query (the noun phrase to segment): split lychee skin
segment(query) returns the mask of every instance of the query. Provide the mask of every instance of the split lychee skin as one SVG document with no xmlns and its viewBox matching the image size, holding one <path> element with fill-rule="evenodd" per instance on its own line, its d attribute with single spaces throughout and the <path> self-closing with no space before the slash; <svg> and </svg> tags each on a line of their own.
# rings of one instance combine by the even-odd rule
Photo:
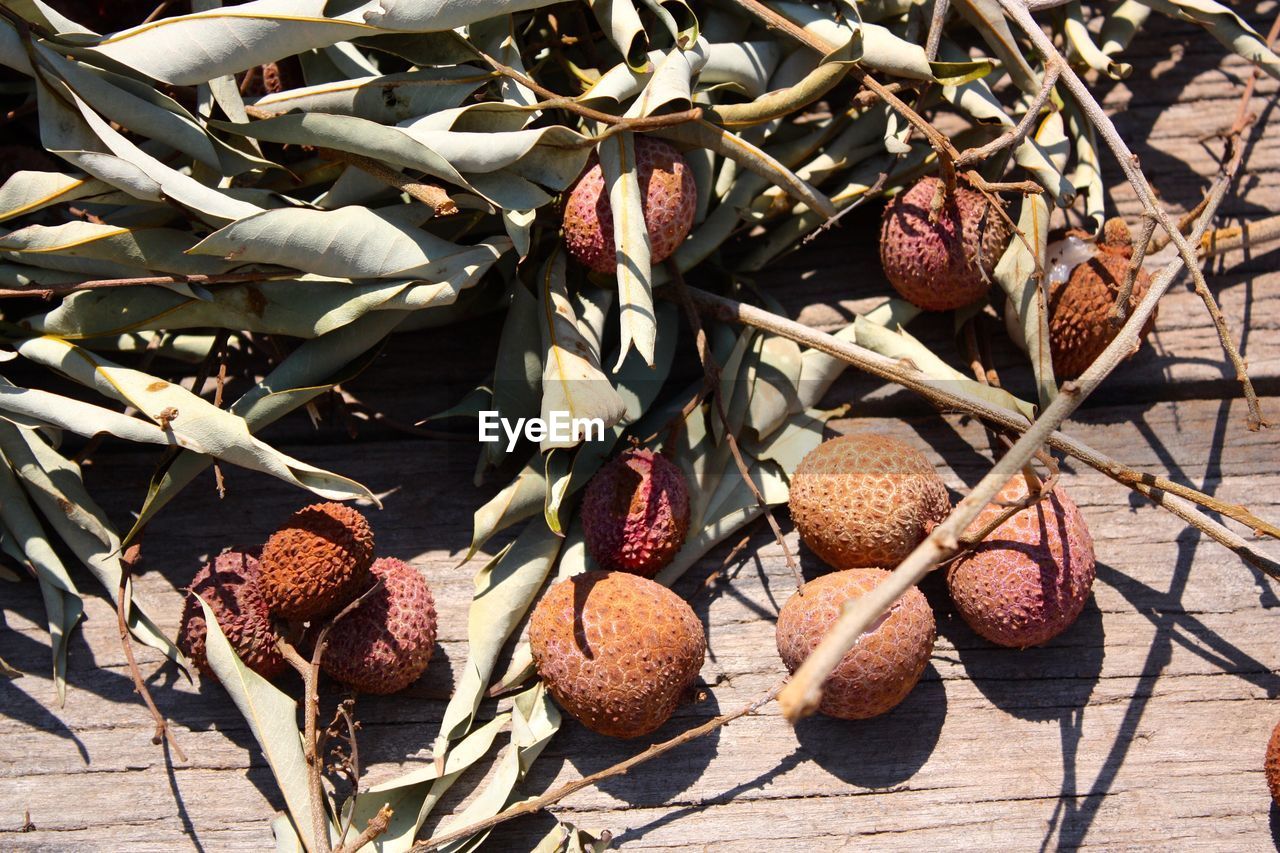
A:
<svg viewBox="0 0 1280 853">
<path fill-rule="evenodd" d="M 629 449 L 603 466 L 593 477 L 585 491 L 582 508 L 584 536 L 589 552 L 599 567 L 605 570 L 625 571 L 651 577 L 670 562 L 683 545 L 688 531 L 690 505 L 685 479 L 680 467 L 662 455 L 646 449 Z"/>
<path fill-rule="evenodd" d="M 432 657 L 437 637 L 437 617 L 432 594 L 421 573 L 411 566 L 395 558 L 380 558 L 373 563 L 370 571 L 375 581 L 381 580 L 383 585 L 332 626 L 321 665 L 329 676 L 364 693 L 381 694 L 396 693 L 416 681 L 427 668 Z"/>
<path fill-rule="evenodd" d="M 263 546 L 261 560 L 263 594 L 273 613 L 281 618 L 303 620 L 329 615 L 351 601 L 371 584 L 369 570 L 374 558 L 373 534 L 364 516 L 353 508 L 338 503 L 330 502 L 311 505 L 295 513 Z"/>
<path fill-rule="evenodd" d="M 280 636 L 274 625 L 260 586 L 259 549 L 232 548 L 224 551 L 200 569 L 193 578 L 186 596 L 177 639 L 178 646 L 203 675 L 216 678 L 208 662 L 206 648 L 208 629 L 199 598 L 207 602 L 227 640 L 245 665 L 265 678 L 274 678 L 284 671 L 286 663 L 277 646 Z"/>
<path fill-rule="evenodd" d="M 932 611 L 922 592 L 912 586 L 873 627 L 862 635 L 823 684 L 820 711 L 829 716 L 852 720 L 869 718 L 883 714 L 900 704 L 915 687 L 928 664 L 936 636 L 936 625 Z M 808 582 L 789 599 L 780 611 L 776 628 L 777 651 L 792 674 L 813 651 L 839 616 L 845 603 L 871 591 L 890 574 L 883 569 L 863 568 L 830 573 Z"/>
<path fill-rule="evenodd" d="M 650 245 L 650 260 L 656 264 L 668 258 L 683 242 L 692 227 L 697 201 L 697 191 L 691 167 L 680 152 L 668 142 L 646 136 L 635 136 L 635 150 L 640 186 L 643 197 L 642 208 Z M 597 157 L 593 154 L 584 172 L 569 191 L 564 205 L 563 226 L 564 240 L 569 253 L 580 262 L 597 273 L 613 274 L 617 265 L 612 211 L 602 169 Z"/>
<path fill-rule="evenodd" d="M 558 704 L 594 732 L 618 738 L 634 738 L 653 732 L 669 719 L 689 691 L 705 659 L 705 641 L 702 625 L 686 602 L 661 584 L 630 573 L 591 571 L 562 580 L 551 587 L 534 610 L 529 625 L 530 647 L 538 672 Z"/>
<path fill-rule="evenodd" d="M 925 310 L 942 311 L 968 306 L 987 295 L 994 270 L 1010 239 L 1011 230 L 992 204 L 980 193 L 960 185 L 932 219 L 931 207 L 941 183 L 939 177 L 924 177 L 908 190 L 895 197 L 885 208 L 881 227 L 880 256 L 886 277 L 903 298 Z"/>
<path fill-rule="evenodd" d="M 1096 570 L 1093 542 L 1082 514 L 1061 487 L 1055 487 L 1050 494 L 1031 507 L 1021 510 L 996 528 L 986 539 L 951 565 L 946 576 L 949 590 L 959 613 L 976 633 L 995 644 L 1015 648 L 1025 648 L 1046 643 L 1074 624 L 1088 600 Z M 1028 494 L 1025 479 L 1019 474 L 1004 487 L 996 500 L 1011 504 Z M 968 529 L 975 532 L 996 519 L 1006 508 L 992 504 L 986 507 Z"/>
<path fill-rule="evenodd" d="M 1265 775 L 1272 799 L 1276 805 L 1280 807 L 1280 724 L 1277 724 L 1271 735 L 1267 748 L 1264 764 Z"/>
<path fill-rule="evenodd" d="M 921 452 L 897 439 L 872 433 L 855 433 L 825 441 L 804 457 L 791 477 L 789 507 L 804 544 L 834 569 L 895 566 L 917 546 L 950 511 L 950 501 L 944 482 Z"/>
<path fill-rule="evenodd" d="M 1060 381 L 1078 378 L 1113 340 L 1118 330 L 1109 319 L 1131 262 L 1133 247 L 1129 230 L 1122 219 L 1114 218 L 1107 222 L 1093 258 L 1075 267 L 1066 281 L 1054 284 L 1049 297 L 1049 337 L 1055 378 Z M 1127 310 L 1132 311 L 1150 288 L 1152 278 L 1140 267 L 1135 279 Z M 1154 312 L 1140 332 L 1139 345 L 1152 331 L 1156 316 Z"/>
</svg>

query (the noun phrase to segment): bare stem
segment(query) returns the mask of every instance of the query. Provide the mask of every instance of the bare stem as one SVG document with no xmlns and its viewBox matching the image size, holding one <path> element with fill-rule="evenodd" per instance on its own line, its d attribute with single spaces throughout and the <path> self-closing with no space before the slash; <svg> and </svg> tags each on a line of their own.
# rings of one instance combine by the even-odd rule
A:
<svg viewBox="0 0 1280 853">
<path fill-rule="evenodd" d="M 135 543 L 127 548 L 120 560 L 121 575 L 116 598 L 116 607 L 119 635 L 136 692 L 141 696 L 155 723 L 155 729 L 152 739 L 153 744 L 158 745 L 166 742 L 180 761 L 186 763 L 187 757 L 174 738 L 165 718 L 159 711 L 141 674 L 133 652 L 131 633 L 128 626 L 127 609 L 130 598 L 129 582 L 133 568 L 141 559 L 140 543 Z"/>
<path fill-rule="evenodd" d="M 1017 146 L 1026 138 L 1048 100 L 1061 72 L 1060 63 L 1049 61 L 1046 66 L 1040 90 L 1029 106 L 1025 114 L 1016 126 L 985 145 L 965 150 L 957 160 L 957 168 L 969 168 L 987 159 L 1005 148 Z"/>
<path fill-rule="evenodd" d="M 691 299 L 683 275 L 674 261 L 668 260 L 666 265 L 679 301 L 684 309 L 687 320 L 695 335 L 699 355 L 704 371 L 704 379 L 712 397 L 714 407 L 724 428 L 725 439 L 740 475 L 755 499 L 781 548 L 787 565 L 798 587 L 803 583 L 799 566 L 768 503 L 750 475 L 750 470 L 743 457 L 725 407 L 721 390 L 721 370 L 710 347 L 697 310 Z"/>
<path fill-rule="evenodd" d="M 439 217 L 458 213 L 458 207 L 444 188 L 434 184 L 415 181 L 375 159 L 335 149 L 325 149 L 324 157 L 339 160 L 355 167 L 388 185 L 431 207 Z"/>
<path fill-rule="evenodd" d="M 1146 256 L 1147 250 L 1157 223 L 1155 218 L 1145 214 L 1142 219 L 1142 226 L 1137 239 L 1132 242 L 1132 255 L 1114 305 L 1109 316 L 1109 322 L 1114 326 L 1122 325 L 1126 317 L 1134 286 Z"/>
<path fill-rule="evenodd" d="M 304 680 L 304 755 L 308 766 L 313 842 L 317 851 L 328 853 L 332 850 L 328 809 L 323 783 L 323 766 L 318 719 L 320 664 L 328 644 L 330 632 L 335 625 L 383 586 L 383 580 L 379 579 L 357 598 L 344 607 L 320 632 L 316 639 L 312 656 L 309 661 L 301 656 L 290 642 L 282 638 L 277 643 L 282 655 Z"/>
<path fill-rule="evenodd" d="M 625 774 L 637 766 L 698 738 L 740 718 L 754 713 L 774 699 L 783 687 L 782 681 L 749 704 L 733 712 L 718 716 L 701 725 L 668 740 L 651 746 L 639 754 L 605 769 L 566 784 L 556 790 L 513 806 L 491 817 L 432 838 L 412 848 L 412 853 L 424 853 L 438 849 L 452 842 L 469 837 L 517 817 L 538 812 L 574 793 L 609 778 Z"/>
<path fill-rule="evenodd" d="M 902 386 L 920 395 L 942 410 L 961 411 L 1016 435 L 1027 429 L 1027 422 L 1019 414 L 991 404 L 985 400 L 956 390 L 953 383 L 934 380 L 912 366 L 756 307 L 690 287 L 690 296 L 702 311 L 723 321 L 749 326 L 784 337 L 827 354 L 876 377 Z M 1082 461 L 1150 499 L 1156 505 L 1169 510 L 1235 553 L 1247 563 L 1280 579 L 1280 563 L 1227 528 L 1197 511 L 1191 501 L 1222 513 L 1264 532 L 1275 525 L 1258 526 L 1248 519 L 1257 519 L 1245 507 L 1234 505 L 1214 506 L 1218 501 L 1190 488 L 1139 472 L 1093 449 L 1077 439 L 1059 431 L 1051 434 L 1048 443 L 1052 447 Z"/>
</svg>

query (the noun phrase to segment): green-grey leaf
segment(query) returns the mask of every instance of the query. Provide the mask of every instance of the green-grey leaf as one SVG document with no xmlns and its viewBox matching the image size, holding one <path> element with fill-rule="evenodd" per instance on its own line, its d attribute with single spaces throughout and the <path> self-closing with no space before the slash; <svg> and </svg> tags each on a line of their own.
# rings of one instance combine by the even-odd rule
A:
<svg viewBox="0 0 1280 853">
<path fill-rule="evenodd" d="M 248 724 L 264 755 L 286 804 L 300 838 L 307 839 L 312 831 L 312 810 L 306 760 L 302 748 L 302 738 L 296 722 L 297 708 L 296 701 L 244 665 L 230 645 L 208 604 L 200 598 L 207 630 L 206 651 L 209 666 Z"/>
<path fill-rule="evenodd" d="M 35 505 L 64 543 L 86 566 L 105 589 L 113 602 L 118 601 L 123 570 L 120 563 L 120 541 L 103 512 L 85 489 L 78 466 L 63 457 L 46 443 L 37 432 L 0 419 L 0 447 Z M 181 666 L 183 659 L 177 648 L 160 630 L 132 595 L 132 583 L 125 585 L 126 612 L 131 633 L 141 642 L 158 650 Z"/>
<path fill-rule="evenodd" d="M 598 352 L 577 326 L 577 319 L 565 285 L 565 254 L 555 249 L 539 275 L 539 303 L 544 350 L 542 382 L 541 418 L 549 425 L 567 416 L 570 427 L 582 420 L 600 420 L 606 429 L 617 423 L 625 413 L 625 404 L 600 368 Z M 575 436 L 576 426 L 564 440 L 549 435 L 542 440 L 540 450 L 545 451 L 558 447 L 572 447 L 583 439 Z"/>
<path fill-rule="evenodd" d="M 216 406 L 182 387 L 113 363 L 64 340 L 46 336 L 23 341 L 17 345 L 18 352 L 26 358 L 53 369 L 108 397 L 133 406 L 146 417 L 164 426 L 164 412 L 174 413 L 166 429 L 182 435 L 189 447 L 198 447 L 201 452 L 229 463 L 271 475 L 330 500 L 362 498 L 378 502 L 371 491 L 352 480 L 315 467 L 286 455 L 255 438 L 243 418 Z"/>
<path fill-rule="evenodd" d="M 1212 0 L 1142 0 L 1146 5 L 1167 15 L 1196 24 L 1204 29 L 1225 46 L 1254 64 L 1264 72 L 1273 77 L 1280 78 L 1280 57 L 1270 50 L 1262 36 L 1229 8 Z"/>
<path fill-rule="evenodd" d="M 656 331 L 653 302 L 650 257 L 651 248 L 643 212 L 643 202 L 633 134 L 625 132 L 610 136 L 599 143 L 598 151 L 613 220 L 613 232 L 617 263 L 617 278 L 621 340 L 619 359 L 614 366 L 615 371 L 621 366 L 629 350 L 634 347 L 648 365 L 653 366 Z"/>
</svg>

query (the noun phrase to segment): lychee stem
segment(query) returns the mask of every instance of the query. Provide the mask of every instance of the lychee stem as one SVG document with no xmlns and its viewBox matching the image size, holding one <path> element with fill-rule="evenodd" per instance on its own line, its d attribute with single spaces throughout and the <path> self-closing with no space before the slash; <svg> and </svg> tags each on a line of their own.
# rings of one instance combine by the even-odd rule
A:
<svg viewBox="0 0 1280 853">
<path fill-rule="evenodd" d="M 668 740 L 654 745 L 639 754 L 605 769 L 566 784 L 551 792 L 508 808 L 491 817 L 432 838 L 411 848 L 411 853 L 423 853 L 436 850 L 455 841 L 469 837 L 520 816 L 538 812 L 574 793 L 612 777 L 626 774 L 635 767 L 724 726 L 733 721 L 756 712 L 775 698 L 787 683 L 783 681 L 773 686 L 770 690 L 736 711 L 718 716 L 701 725 Z"/>
</svg>

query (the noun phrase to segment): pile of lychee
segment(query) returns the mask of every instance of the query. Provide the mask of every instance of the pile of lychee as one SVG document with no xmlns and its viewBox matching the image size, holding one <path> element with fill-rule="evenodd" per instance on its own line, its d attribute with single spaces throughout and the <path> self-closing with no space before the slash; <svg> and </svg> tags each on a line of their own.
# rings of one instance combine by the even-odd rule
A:
<svg viewBox="0 0 1280 853">
<path fill-rule="evenodd" d="M 661 726 L 689 693 L 705 658 L 703 627 L 685 600 L 650 579 L 678 553 L 688 528 L 688 492 L 681 468 L 659 453 L 632 448 L 602 468 L 588 485 L 581 509 L 587 548 L 600 568 L 556 582 L 535 608 L 528 633 L 537 670 L 558 702 L 592 731 L 619 737 L 639 737 Z M 791 478 L 791 514 L 804 544 L 833 570 L 804 584 L 781 608 L 776 627 L 776 648 L 792 673 L 809 656 L 847 603 L 869 592 L 947 516 L 952 506 L 944 482 L 922 453 L 897 439 L 865 432 L 827 440 L 804 457 Z M 946 568 L 946 581 L 956 609 L 975 632 L 993 643 L 1018 649 L 1045 643 L 1071 626 L 1086 604 L 1096 572 L 1092 541 L 1082 515 L 1059 485 L 1014 513 Z M 859 639 L 825 683 L 821 712 L 844 719 L 864 719 L 888 712 L 906 698 L 928 666 L 936 634 L 934 614 L 924 595 L 914 587 Z M 983 530 L 1029 495 L 1026 480 L 1019 474 L 976 519 L 971 530 Z"/>
<path fill-rule="evenodd" d="M 364 693 L 395 693 L 416 681 L 429 665 L 436 642 L 437 623 L 433 597 L 423 576 L 411 566 L 395 558 L 375 558 L 373 532 L 360 512 L 336 502 L 308 506 L 292 515 L 260 548 L 230 547 L 200 569 L 192 579 L 184 607 L 178 639 L 179 647 L 203 674 L 213 676 L 206 654 L 207 629 L 199 598 L 208 604 L 225 636 L 246 667 L 271 680 L 287 668 L 279 643 L 286 637 L 306 648 L 326 626 L 329 630 L 320 666 L 330 677 Z"/>
<path fill-rule="evenodd" d="M 925 311 L 943 311 L 970 306 L 987 297 L 997 264 L 1013 238 L 1013 230 L 996 200 L 961 184 L 948 193 L 939 177 L 926 177 L 895 197 L 884 209 L 880 241 L 880 256 L 886 277 L 900 296 Z M 1086 244 L 1087 233 L 1073 229 L 1049 247 L 1045 286 L 1048 292 L 1048 331 L 1055 379 L 1076 379 L 1098 357 L 1119 331 L 1110 317 L 1128 275 L 1134 249 L 1130 232 L 1122 218 L 1107 221 L 1096 242 Z M 1131 311 L 1150 287 L 1150 276 L 1138 267 L 1126 307 Z M 1148 322 L 1140 332 L 1140 341 L 1150 333 L 1154 322 Z"/>
</svg>

